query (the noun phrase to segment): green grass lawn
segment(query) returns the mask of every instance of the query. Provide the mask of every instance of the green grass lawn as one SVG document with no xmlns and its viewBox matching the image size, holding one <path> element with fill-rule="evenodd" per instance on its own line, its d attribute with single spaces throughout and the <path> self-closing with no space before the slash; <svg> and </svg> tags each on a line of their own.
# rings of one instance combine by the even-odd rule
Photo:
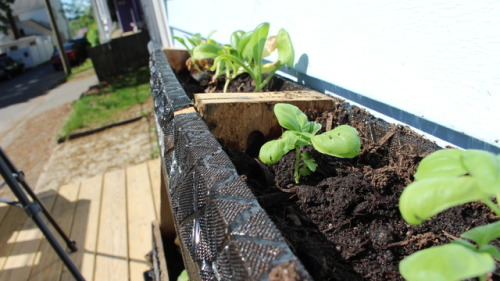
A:
<svg viewBox="0 0 500 281">
<path fill-rule="evenodd" d="M 66 137 L 78 130 L 89 128 L 96 128 L 116 122 L 122 112 L 130 108 L 135 105 L 145 103 L 150 96 L 149 70 L 146 66 L 140 69 L 118 77 L 107 84 L 101 83 L 94 94 L 84 96 L 72 104 L 72 111 L 61 131 L 60 136 Z"/>
</svg>

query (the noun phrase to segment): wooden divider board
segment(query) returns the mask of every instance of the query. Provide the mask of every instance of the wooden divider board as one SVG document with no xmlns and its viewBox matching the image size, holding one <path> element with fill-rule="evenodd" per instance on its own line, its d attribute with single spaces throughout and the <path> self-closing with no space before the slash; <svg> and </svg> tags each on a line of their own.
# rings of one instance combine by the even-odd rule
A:
<svg viewBox="0 0 500 281">
<path fill-rule="evenodd" d="M 318 92 L 314 91 L 290 91 L 288 92 L 235 93 L 195 94 L 195 107 L 207 124 L 213 135 L 217 138 L 223 139 L 226 146 L 244 151 L 246 151 L 249 144 L 249 137 L 252 132 L 257 131 L 261 132 L 267 140 L 279 137 L 282 133 L 282 129 L 279 125 L 273 111 L 273 105 L 277 103 L 287 103 L 295 105 L 303 111 L 307 109 L 319 112 L 332 109 L 334 104 L 334 99 Z"/>
</svg>

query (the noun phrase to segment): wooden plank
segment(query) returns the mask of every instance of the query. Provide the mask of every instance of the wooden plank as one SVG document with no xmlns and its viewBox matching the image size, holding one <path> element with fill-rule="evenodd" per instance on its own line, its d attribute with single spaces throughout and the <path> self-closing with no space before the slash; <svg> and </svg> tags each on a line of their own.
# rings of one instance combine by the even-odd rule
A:
<svg viewBox="0 0 500 281">
<path fill-rule="evenodd" d="M 0 232 L 0 273 L 3 269 L 9 255 L 15 244 L 16 239 L 24 224 L 27 218 L 27 216 L 23 209 L 18 207 L 9 206 L 3 203 L 0 209 L 3 214 L 0 226 L 1 231 Z"/>
<path fill-rule="evenodd" d="M 0 224 L 1 224 L 6 215 L 7 214 L 9 209 L 9 205 L 2 203 L 0 203 Z M 1 178 L 0 176 L 0 180 L 1 182 Z"/>
<path fill-rule="evenodd" d="M 76 266 L 79 267 L 82 274 L 87 281 L 94 281 L 94 267 L 96 255 L 96 251 L 98 228 L 101 203 L 102 184 L 103 178 L 102 174 L 85 180 L 81 182 L 80 190 L 76 207 L 75 214 L 70 236 L 77 244 L 78 251 L 72 254 L 72 258 Z M 74 278 L 65 266 L 61 277 L 61 281 L 72 281 Z"/>
<path fill-rule="evenodd" d="M 130 279 L 128 280 L 135 281 L 143 281 L 144 279 L 144 272 L 149 270 L 150 269 L 150 265 L 145 261 L 141 261 L 131 260 L 129 264 L 130 270 Z"/>
<path fill-rule="evenodd" d="M 144 256 L 152 249 L 151 235 L 151 224 L 156 218 L 153 198 L 147 163 L 143 163 L 136 166 L 127 168 L 127 195 L 128 217 L 129 251 L 131 279 L 135 279 L 142 275 L 143 272 L 149 269 Z"/>
<path fill-rule="evenodd" d="M 0 273 L 0 281 L 9 281 L 14 280 L 19 281 L 28 280 L 32 266 L 37 264 L 40 261 L 35 259 L 41 243 L 43 235 L 32 219 L 27 219 L 24 224 L 22 230 L 19 231 L 16 238 L 15 244 L 6 261 L 2 271 Z M 43 205 L 49 210 L 51 210 L 56 198 L 56 192 L 51 190 L 43 194 L 38 195 Z"/>
<path fill-rule="evenodd" d="M 167 263 L 167 259 L 165 255 L 165 249 L 164 251 L 163 241 L 158 222 L 154 222 L 152 225 L 153 239 L 153 246 L 156 253 L 156 257 L 153 256 L 152 261 L 155 272 L 155 280 L 164 281 L 169 281 L 168 269 Z"/>
<path fill-rule="evenodd" d="M 251 147 L 257 136 L 254 132 L 259 132 L 263 135 L 265 139 L 271 139 L 279 137 L 282 133 L 282 129 L 279 125 L 272 109 L 274 104 L 279 103 L 289 103 L 297 106 L 304 111 L 307 109 L 318 112 L 322 112 L 333 108 L 334 103 L 334 99 L 330 97 L 315 91 L 292 91 L 288 92 L 239 93 L 195 94 L 195 105 L 199 113 L 204 119 L 211 131 L 213 135 L 217 138 L 223 139 L 226 146 L 244 151 L 252 149 Z"/>
<path fill-rule="evenodd" d="M 157 221 L 160 217 L 159 213 L 160 209 L 160 198 L 161 176 L 161 158 L 158 158 L 147 162 L 148 166 L 149 175 L 150 179 L 152 196 L 154 201 L 155 209 L 155 217 Z"/>
<path fill-rule="evenodd" d="M 179 49 L 169 48 L 164 50 L 164 52 L 170 65 L 172 69 L 175 73 L 179 73 L 181 71 L 186 69 L 186 62 L 187 60 L 190 56 L 186 49 Z"/>
<path fill-rule="evenodd" d="M 57 280 L 60 278 L 64 264 L 60 258 L 46 239 L 43 239 L 36 258 L 39 262 L 33 266 L 29 281 L 33 281 Z M 65 234 L 69 233 L 73 219 L 77 199 L 80 185 L 77 183 L 72 183 L 60 187 L 54 206 L 51 211 L 52 216 Z M 50 225 L 49 227 L 57 238 L 61 246 L 66 247 L 66 243 L 62 240 L 54 229 Z"/>
<path fill-rule="evenodd" d="M 128 263 L 127 226 L 126 205 L 125 170 L 117 170 L 104 175 L 101 206 L 101 211 L 98 234 L 97 245 L 97 253 L 95 265 L 95 280 L 128 280 L 129 276 L 128 271 Z"/>
</svg>

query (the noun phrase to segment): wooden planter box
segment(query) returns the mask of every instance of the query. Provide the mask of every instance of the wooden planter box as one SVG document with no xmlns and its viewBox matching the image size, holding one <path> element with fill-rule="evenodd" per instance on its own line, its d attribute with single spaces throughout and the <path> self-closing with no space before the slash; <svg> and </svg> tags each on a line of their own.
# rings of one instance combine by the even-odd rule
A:
<svg viewBox="0 0 500 281">
<path fill-rule="evenodd" d="M 167 207 L 171 210 L 176 233 L 181 242 L 181 250 L 186 268 L 192 280 L 313 280 L 310 273 L 305 269 L 305 262 L 295 256 L 283 236 L 260 205 L 248 187 L 237 174 L 234 166 L 218 142 L 222 142 L 226 147 L 243 151 L 251 150 L 255 138 L 274 139 L 282 133 L 271 109 L 275 103 L 284 102 L 297 105 L 300 109 L 320 113 L 331 110 L 340 104 L 347 110 L 337 117 L 366 124 L 367 131 L 363 134 L 381 145 L 391 141 L 391 149 L 401 141 L 418 143 L 414 152 L 421 155 L 440 148 L 408 129 L 398 129 L 394 126 L 342 101 L 314 91 L 302 90 L 292 92 L 212 94 L 197 94 L 192 101 L 184 94 L 171 68 L 181 70 L 186 54 L 177 50 L 157 50 L 152 55 L 150 63 L 152 74 L 152 93 L 155 100 L 155 109 L 160 140 L 162 161 L 166 183 L 164 200 L 168 200 Z M 167 56 L 172 67 L 166 66 Z"/>
</svg>

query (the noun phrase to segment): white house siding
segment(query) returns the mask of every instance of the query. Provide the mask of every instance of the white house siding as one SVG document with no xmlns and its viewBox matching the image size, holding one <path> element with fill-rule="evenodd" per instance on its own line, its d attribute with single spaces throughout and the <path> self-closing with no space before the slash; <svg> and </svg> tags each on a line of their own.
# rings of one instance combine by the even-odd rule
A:
<svg viewBox="0 0 500 281">
<path fill-rule="evenodd" d="M 228 44 L 230 33 L 237 29 L 250 30 L 263 21 L 271 22 L 271 33 L 276 33 L 279 28 L 285 28 L 291 35 L 295 48 L 297 61 L 301 57 L 301 64 L 296 67 L 299 71 L 375 100 L 479 139 L 499 148 L 500 127 L 500 0 L 465 1 L 441 0 L 388 0 L 382 1 L 318 0 L 300 1 L 258 0 L 254 1 L 238 0 L 184 0 L 179 1 L 166 1 L 170 26 L 194 33 L 199 32 L 206 35 L 215 29 L 214 39 Z"/>
</svg>

